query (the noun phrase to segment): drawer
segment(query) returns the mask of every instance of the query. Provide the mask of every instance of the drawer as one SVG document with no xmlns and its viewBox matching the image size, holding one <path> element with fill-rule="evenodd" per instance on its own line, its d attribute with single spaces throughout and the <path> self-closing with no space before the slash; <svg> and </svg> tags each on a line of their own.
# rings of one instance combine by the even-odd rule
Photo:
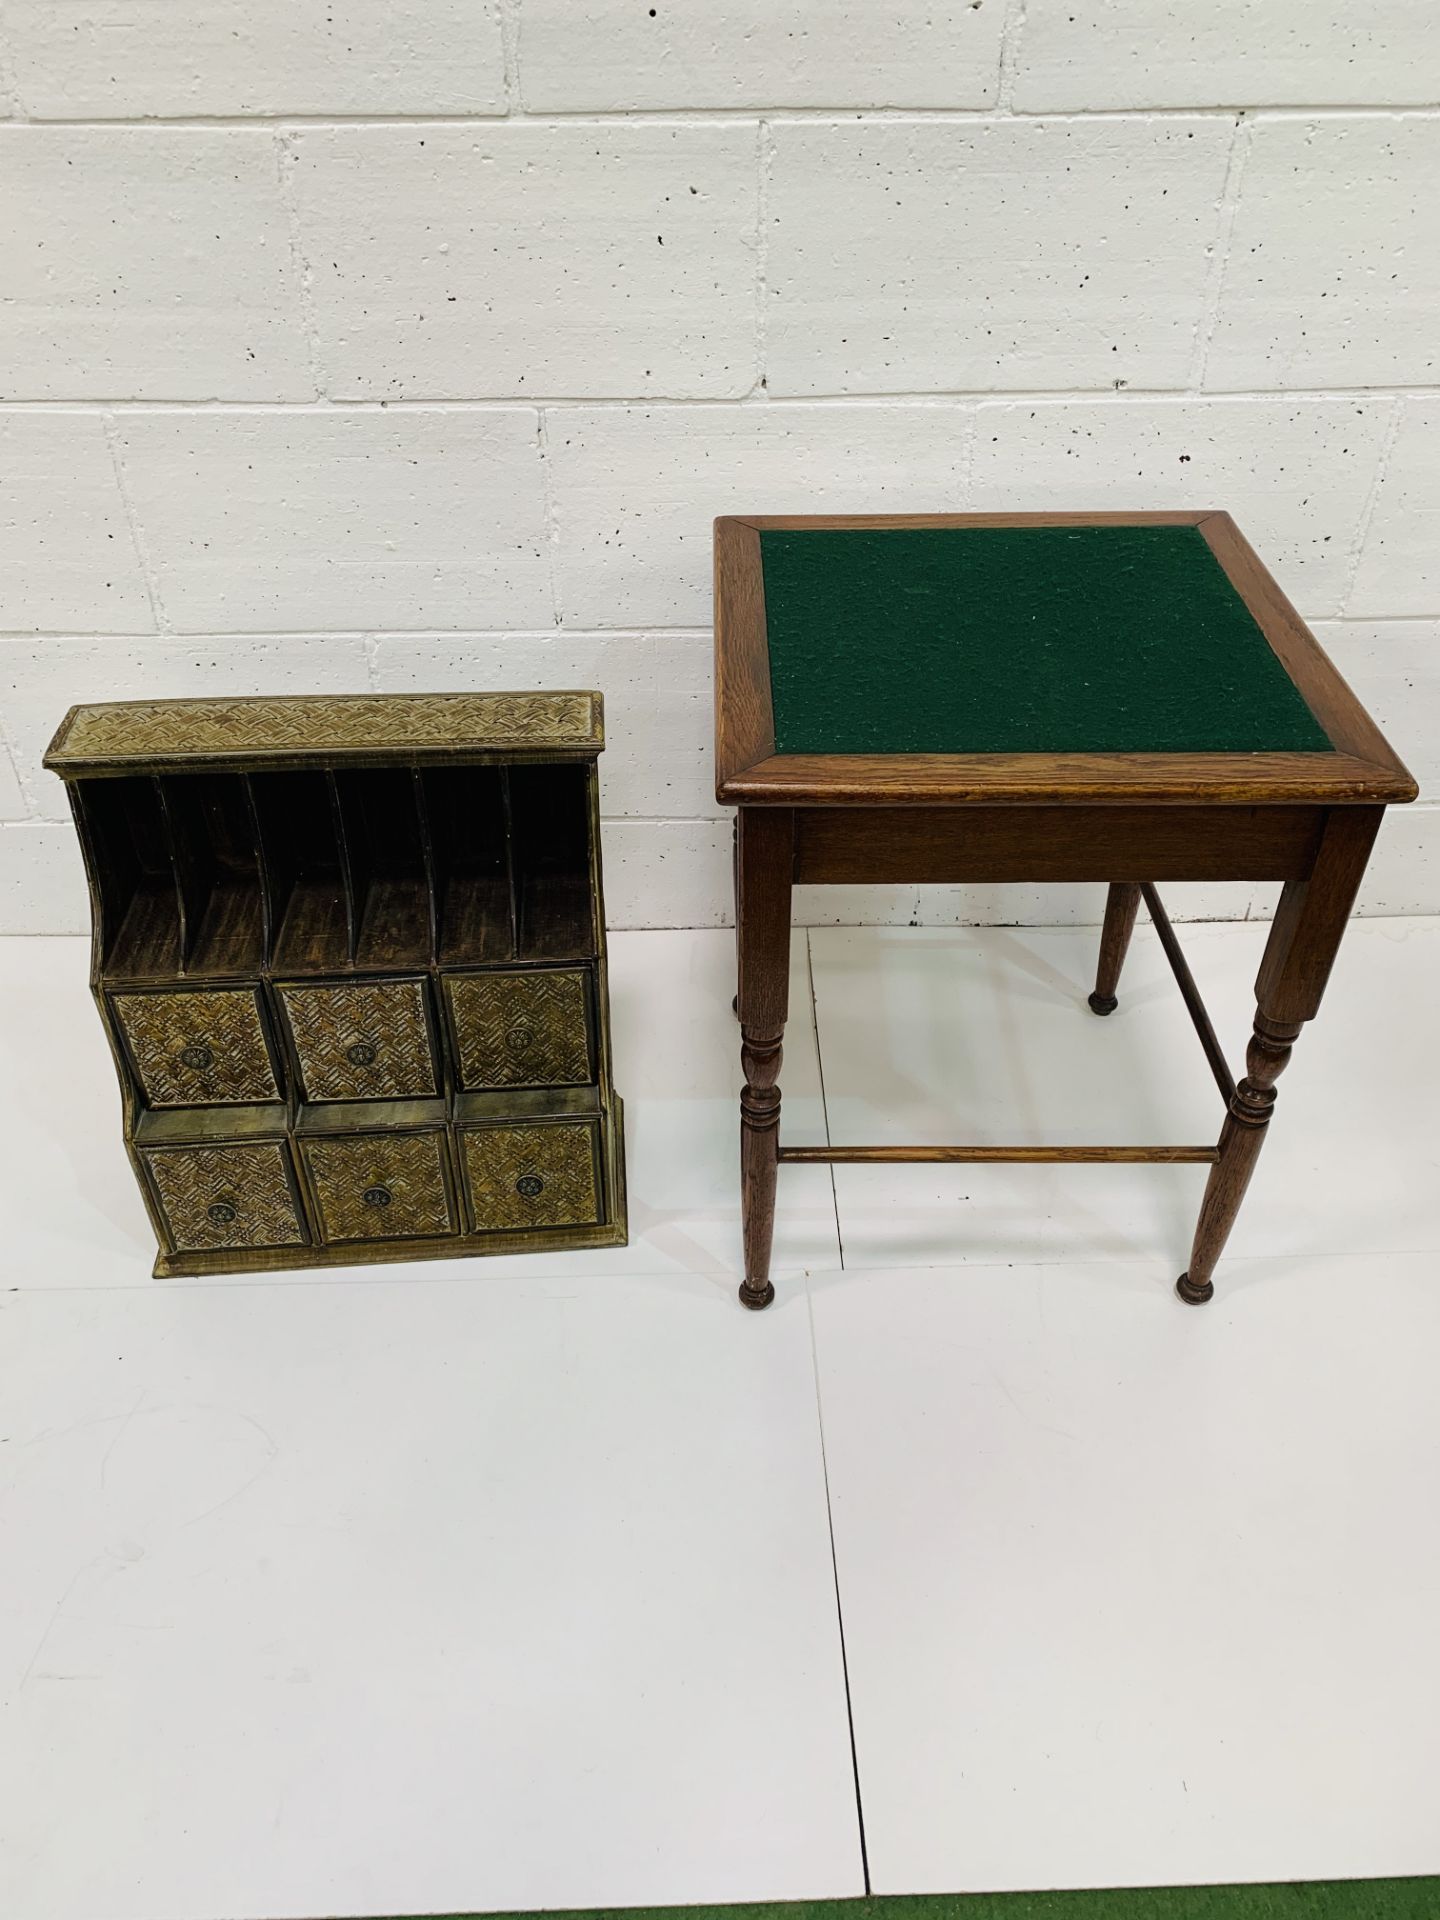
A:
<svg viewBox="0 0 1440 1920">
<path fill-rule="evenodd" d="M 274 1101 L 280 1096 L 255 989 L 218 989 L 180 992 L 117 993 L 111 1001 L 148 1104 L 156 1108 Z"/>
<path fill-rule="evenodd" d="M 588 1121 L 527 1126 L 496 1126 L 462 1130 L 460 1137 L 472 1218 L 476 1231 L 507 1230 L 588 1225 L 598 1222 L 597 1127 Z"/>
<path fill-rule="evenodd" d="M 447 1179 L 444 1136 L 439 1131 L 415 1134 L 378 1134 L 306 1139 L 300 1145 L 326 1243 L 454 1234 L 456 1226 Z"/>
<path fill-rule="evenodd" d="M 423 981 L 406 980 L 360 984 L 283 984 L 277 990 L 293 1040 L 305 1099 L 312 1101 L 379 1100 L 432 1095 L 438 1090 Z"/>
<path fill-rule="evenodd" d="M 446 979 L 462 1088 L 469 1090 L 523 1086 L 582 1084 L 593 1079 L 587 1010 L 586 975 L 581 970 L 457 974 Z"/>
<path fill-rule="evenodd" d="M 240 1145 L 142 1150 L 141 1157 L 153 1183 L 173 1244 L 178 1251 L 295 1246 L 308 1239 L 298 1212 L 285 1147 L 275 1142 Z"/>
</svg>

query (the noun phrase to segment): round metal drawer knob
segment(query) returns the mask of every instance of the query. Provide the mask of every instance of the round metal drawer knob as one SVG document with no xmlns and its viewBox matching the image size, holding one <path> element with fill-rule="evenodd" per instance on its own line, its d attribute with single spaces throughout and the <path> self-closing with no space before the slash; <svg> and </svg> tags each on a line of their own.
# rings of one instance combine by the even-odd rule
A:
<svg viewBox="0 0 1440 1920">
<path fill-rule="evenodd" d="M 391 1191 L 383 1185 L 375 1185 L 365 1189 L 362 1197 L 365 1205 L 369 1207 L 382 1208 L 389 1206 L 393 1197 Z"/>
<path fill-rule="evenodd" d="M 534 1034 L 532 1030 L 524 1027 L 518 1027 L 508 1031 L 505 1038 L 505 1045 L 512 1054 L 517 1056 L 526 1052 L 534 1042 Z"/>
<path fill-rule="evenodd" d="M 212 1204 L 207 1208 L 207 1216 L 212 1223 L 218 1226 L 227 1226 L 236 1220 L 238 1211 L 235 1205 L 228 1202 L 220 1201 Z"/>
<path fill-rule="evenodd" d="M 531 1199 L 538 1197 L 543 1191 L 545 1182 L 541 1177 L 533 1174 L 527 1174 L 519 1177 L 515 1183 L 515 1191 L 524 1198 Z"/>
<path fill-rule="evenodd" d="M 198 1071 L 206 1070 L 214 1064 L 214 1053 L 208 1045 L 201 1043 L 191 1043 L 182 1048 L 178 1056 L 180 1061 L 185 1067 Z"/>
<path fill-rule="evenodd" d="M 363 1068 L 373 1065 L 378 1057 L 376 1046 L 364 1041 L 352 1044 L 346 1051 L 346 1059 L 354 1066 Z"/>
</svg>

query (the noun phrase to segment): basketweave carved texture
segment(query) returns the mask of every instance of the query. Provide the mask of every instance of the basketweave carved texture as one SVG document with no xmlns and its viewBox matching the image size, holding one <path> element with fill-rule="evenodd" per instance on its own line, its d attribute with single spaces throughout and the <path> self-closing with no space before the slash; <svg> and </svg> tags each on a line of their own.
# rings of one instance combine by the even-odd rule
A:
<svg viewBox="0 0 1440 1920">
<path fill-rule="evenodd" d="M 274 1101 L 280 1096 L 265 1039 L 257 997 L 253 990 L 222 990 L 116 994 L 113 1002 L 148 1103 L 156 1108 Z"/>
<path fill-rule="evenodd" d="M 182 1251 L 300 1245 L 307 1240 L 291 1192 L 284 1146 L 274 1143 L 152 1150 L 144 1153 L 174 1244 Z"/>
<path fill-rule="evenodd" d="M 481 1231 L 593 1224 L 599 1219 L 594 1127 L 587 1123 L 556 1123 L 521 1127 L 490 1127 L 465 1130 L 461 1136 L 475 1227 Z"/>
<path fill-rule="evenodd" d="M 588 692 L 298 697 L 248 700 L 201 700 L 100 704 L 80 708 L 50 751 L 55 766 L 113 756 L 163 759 L 171 755 L 292 753 L 350 748 L 397 749 L 436 747 L 582 747 L 599 744 L 598 697 Z"/>
<path fill-rule="evenodd" d="M 323 1236 L 328 1241 L 355 1241 L 451 1234 L 456 1230 L 445 1181 L 443 1135 L 431 1133 L 405 1135 L 381 1134 L 304 1141 L 301 1148 L 320 1214 Z"/>
<path fill-rule="evenodd" d="M 591 1078 L 584 974 L 577 970 L 458 976 L 446 981 L 453 1013 L 462 1085 L 469 1089 L 580 1084 Z"/>
<path fill-rule="evenodd" d="M 312 1101 L 386 1099 L 432 1095 L 437 1089 L 422 982 L 412 980 L 371 984 L 281 986 L 278 990 L 295 1045 L 305 1094 Z"/>
</svg>

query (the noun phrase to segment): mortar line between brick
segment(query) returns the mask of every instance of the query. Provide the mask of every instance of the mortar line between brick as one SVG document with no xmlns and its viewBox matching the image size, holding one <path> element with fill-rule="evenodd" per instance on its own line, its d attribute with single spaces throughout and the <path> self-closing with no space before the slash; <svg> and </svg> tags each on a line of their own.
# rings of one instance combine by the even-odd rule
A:
<svg viewBox="0 0 1440 1920">
<path fill-rule="evenodd" d="M 497 14 L 501 35 L 505 114 L 507 118 L 523 117 L 524 111 L 520 69 L 520 16 L 517 0 L 497 0 Z"/>
<path fill-rule="evenodd" d="M 138 513 L 132 500 L 125 471 L 117 424 L 112 414 L 106 411 L 101 416 L 103 430 L 136 561 L 144 581 L 156 635 L 168 635 L 171 631 L 156 573 L 151 561 Z"/>
<path fill-rule="evenodd" d="M 135 399 L 92 397 L 81 399 L 0 399 L 0 416 L 7 412 L 102 415 L 211 413 L 307 415 L 321 413 L 533 412 L 537 409 L 611 411 L 658 409 L 705 411 L 752 405 L 754 396 L 748 393 L 714 397 L 660 394 L 609 396 L 574 394 L 427 397 L 383 400 L 321 398 L 293 401 Z M 1440 391 L 1439 383 L 1429 386 L 1414 383 L 1368 386 L 1193 390 L 1187 386 L 1113 389 L 1110 385 L 1080 388 L 915 390 L 794 394 L 766 392 L 767 404 L 810 409 L 867 408 L 989 408 L 1051 404 L 1101 404 L 1113 408 L 1139 404 L 1298 403 L 1352 400 L 1426 398 Z"/>
<path fill-rule="evenodd" d="M 756 235 L 755 250 L 755 381 L 751 397 L 768 397 L 768 297 L 769 202 L 775 145 L 769 122 L 763 118 L 757 125 Z"/>
<path fill-rule="evenodd" d="M 547 412 L 543 406 L 537 409 L 537 448 L 541 473 L 543 530 L 545 539 L 547 571 L 550 583 L 553 624 L 556 629 L 562 628 L 563 618 L 559 566 L 560 543 L 558 510 L 549 444 Z"/>
<path fill-rule="evenodd" d="M 1252 126 L 1243 110 L 1236 115 L 1216 217 L 1201 316 L 1197 324 L 1192 353 L 1189 386 L 1194 393 L 1203 393 L 1212 340 L 1217 323 L 1229 263 L 1232 237 L 1244 174 L 1253 138 Z"/>
<path fill-rule="evenodd" d="M 709 814 L 681 814 L 667 815 L 633 814 L 606 812 L 602 800 L 601 819 L 612 825 L 621 824 L 628 826 L 661 827 L 667 828 L 704 826 L 722 833 L 727 852 L 733 828 L 734 813 L 717 811 Z"/>
<path fill-rule="evenodd" d="M 1437 611 L 1429 613 L 1378 614 L 1364 613 L 1355 613 L 1309 616 L 1307 623 L 1314 627 L 1345 625 L 1369 626 L 1414 624 L 1423 626 L 1432 625 L 1440 618 L 1440 604 L 1437 604 Z M 1440 672 L 1440 658 L 1437 658 L 1437 672 Z"/>
<path fill-rule="evenodd" d="M 367 631 L 308 628 L 235 632 L 177 626 L 172 622 L 164 629 L 136 633 L 70 626 L 54 629 L 0 629 L 0 648 L 63 641 L 110 640 L 130 646 L 160 639 L 174 643 L 223 646 L 318 641 L 334 643 L 356 640 L 379 647 L 392 642 L 416 644 L 507 641 L 522 645 L 560 641 L 582 643 L 659 641 L 669 645 L 709 645 L 713 636 L 711 627 L 692 624 L 669 626 L 659 623 L 626 627 L 566 626 L 562 627 L 424 628 L 394 627 Z M 1424 628 L 1440 621 L 1440 601 L 1433 612 L 1302 613 L 1311 627 L 1350 625 L 1361 627 L 1411 625 Z"/>
<path fill-rule="evenodd" d="M 324 404 L 327 400 L 317 317 L 313 294 L 313 275 L 304 245 L 296 173 L 298 157 L 294 134 L 281 130 L 276 136 L 276 159 L 279 191 L 286 216 L 291 266 L 296 282 L 296 292 L 301 324 L 305 334 L 308 368 L 317 404 Z"/>
<path fill-rule="evenodd" d="M 1349 616 L 1363 551 L 1378 503 L 1379 493 L 1389 466 L 1403 411 L 1403 398 L 1397 395 L 1393 398 L 1375 468 L 1357 526 L 1347 564 L 1345 584 L 1340 594 L 1338 604 L 1341 617 Z"/>
<path fill-rule="evenodd" d="M 85 629 L 72 625 L 56 629 L 0 629 L 0 647 L 52 641 L 101 639 L 136 645 L 157 639 L 189 644 L 199 642 L 209 645 L 276 644 L 317 641 L 339 644 L 351 641 L 383 643 L 396 639 L 408 643 L 494 641 L 549 643 L 557 639 L 579 642 L 655 640 L 678 646 L 709 644 L 713 637 L 712 627 L 694 624 L 667 626 L 662 623 L 625 627 L 568 626 L 558 632 L 555 627 L 441 628 L 392 627 L 372 630 L 297 628 L 235 632 L 177 626 L 172 622 L 164 631 L 118 632 L 106 629 Z"/>
<path fill-rule="evenodd" d="M 960 453 L 960 468 L 958 497 L 960 510 L 969 510 L 973 502 L 974 479 L 978 461 L 979 429 L 979 409 L 970 407 L 963 416 L 963 428 Z"/>
<path fill-rule="evenodd" d="M 1002 24 L 996 81 L 998 114 L 1014 118 L 1013 99 L 1018 72 L 1019 51 L 1026 15 L 1027 0 L 1006 0 Z"/>
<path fill-rule="evenodd" d="M 9 765 L 27 811 L 21 820 L 6 823 L 19 825 L 41 817 L 39 797 L 23 770 L 20 757 L 4 723 L 3 713 L 0 713 L 0 755 Z"/>
<path fill-rule="evenodd" d="M 508 120 L 527 125 L 621 126 L 638 123 L 690 126 L 753 123 L 761 116 L 776 124 L 829 121 L 848 126 L 898 123 L 981 123 L 998 118 L 1073 124 L 1113 120 L 1156 121 L 1199 118 L 1232 120 L 1237 112 L 1269 120 L 1440 119 L 1440 107 L 1433 101 L 1381 104 L 1372 101 L 1311 106 L 1272 102 L 1237 103 L 1233 101 L 1174 105 L 1129 105 L 1088 109 L 1059 108 L 1001 111 L 997 105 L 956 108 L 859 108 L 836 104 L 808 106 L 758 103 L 735 107 L 701 108 L 657 107 L 468 113 L 338 113 L 164 114 L 102 117 L 29 114 L 17 99 L 20 124 L 98 131 L 226 127 L 280 130 L 413 126 L 498 128 Z"/>
<path fill-rule="evenodd" d="M 10 48 L 8 24 L 3 0 L 0 0 L 0 109 L 7 119 L 26 120 L 26 115 L 19 91 L 18 73 Z"/>
</svg>

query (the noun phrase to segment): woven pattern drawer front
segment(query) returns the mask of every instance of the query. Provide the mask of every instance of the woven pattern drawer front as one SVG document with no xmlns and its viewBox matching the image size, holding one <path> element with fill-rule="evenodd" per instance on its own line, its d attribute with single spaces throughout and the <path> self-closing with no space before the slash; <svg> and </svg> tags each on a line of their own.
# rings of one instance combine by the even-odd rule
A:
<svg viewBox="0 0 1440 1920">
<path fill-rule="evenodd" d="M 461 1136 L 474 1227 L 479 1231 L 588 1225 L 599 1221 L 595 1126 L 589 1123 L 553 1123 L 535 1126 L 489 1127 L 466 1130 Z"/>
<path fill-rule="evenodd" d="M 374 1135 L 304 1140 L 301 1148 L 319 1211 L 323 1238 L 328 1242 L 447 1235 L 457 1231 L 445 1179 L 444 1137 L 437 1133 Z"/>
<path fill-rule="evenodd" d="M 264 1102 L 279 1099 L 279 1092 L 264 1034 L 257 994 L 249 989 L 114 994 L 112 1002 L 148 1103 L 154 1108 Z"/>
<path fill-rule="evenodd" d="M 172 1239 L 180 1252 L 214 1249 L 294 1246 L 306 1240 L 289 1182 L 285 1148 L 277 1143 L 148 1150 L 142 1156 L 154 1182 Z"/>
<path fill-rule="evenodd" d="M 410 980 L 369 984 L 281 986 L 277 989 L 294 1039 L 305 1097 L 312 1101 L 390 1099 L 434 1095 L 437 1081 L 421 981 Z"/>
<path fill-rule="evenodd" d="M 592 1078 L 586 1007 L 586 979 L 580 970 L 462 975 L 447 978 L 463 1087 L 475 1090 L 510 1087 L 584 1084 Z"/>
</svg>

